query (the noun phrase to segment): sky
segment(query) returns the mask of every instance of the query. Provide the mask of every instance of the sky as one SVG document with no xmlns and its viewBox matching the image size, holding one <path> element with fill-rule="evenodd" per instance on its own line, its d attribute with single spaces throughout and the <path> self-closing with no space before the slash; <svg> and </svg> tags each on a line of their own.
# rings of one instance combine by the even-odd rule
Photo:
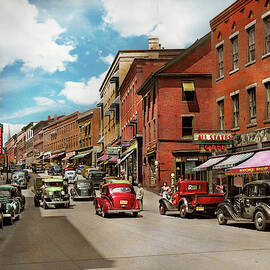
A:
<svg viewBox="0 0 270 270">
<path fill-rule="evenodd" d="M 233 0 L 101 0 L 0 0 L 0 123 L 4 123 L 4 140 L 6 140 L 9 126 L 11 136 L 19 131 L 22 127 L 30 122 L 37 122 L 48 119 L 48 115 L 67 115 L 76 111 L 82 112 L 95 107 L 99 99 L 99 88 L 114 58 L 119 50 L 139 50 L 148 49 L 148 36 L 158 36 L 163 48 L 178 49 L 187 47 L 210 31 L 209 21 L 234 2 Z"/>
</svg>

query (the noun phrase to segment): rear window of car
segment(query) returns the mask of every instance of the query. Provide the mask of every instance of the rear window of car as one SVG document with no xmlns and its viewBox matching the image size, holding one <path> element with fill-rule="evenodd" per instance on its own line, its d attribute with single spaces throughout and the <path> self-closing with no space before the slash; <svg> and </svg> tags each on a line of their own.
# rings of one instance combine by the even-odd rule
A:
<svg viewBox="0 0 270 270">
<path fill-rule="evenodd" d="M 189 184 L 188 186 L 188 190 L 200 190 L 200 185 L 198 184 L 199 185 Z"/>
<path fill-rule="evenodd" d="M 131 188 L 127 187 L 117 187 L 112 189 L 112 193 L 130 193 L 131 192 Z"/>
</svg>

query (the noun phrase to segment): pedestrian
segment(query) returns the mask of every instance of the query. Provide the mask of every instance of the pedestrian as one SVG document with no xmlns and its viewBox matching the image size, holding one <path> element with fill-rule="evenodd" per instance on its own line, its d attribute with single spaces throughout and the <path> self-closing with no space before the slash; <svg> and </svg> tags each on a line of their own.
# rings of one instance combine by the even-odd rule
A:
<svg viewBox="0 0 270 270">
<path fill-rule="evenodd" d="M 137 199 L 139 202 L 140 207 L 140 211 L 143 211 L 143 204 L 144 190 L 141 184 L 139 182 L 138 187 L 136 194 Z"/>
<path fill-rule="evenodd" d="M 168 199 L 168 194 L 169 194 L 171 190 L 167 183 L 168 182 L 164 182 L 163 186 L 161 188 L 161 192 L 160 194 L 163 198 Z"/>
</svg>

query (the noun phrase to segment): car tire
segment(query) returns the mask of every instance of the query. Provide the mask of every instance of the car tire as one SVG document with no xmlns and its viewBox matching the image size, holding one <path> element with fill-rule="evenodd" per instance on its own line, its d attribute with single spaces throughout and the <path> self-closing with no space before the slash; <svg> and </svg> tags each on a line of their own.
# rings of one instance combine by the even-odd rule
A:
<svg viewBox="0 0 270 270">
<path fill-rule="evenodd" d="M 160 203 L 159 207 L 159 211 L 160 215 L 165 215 L 166 213 L 166 208 L 164 204 L 162 203 Z"/>
<path fill-rule="evenodd" d="M 267 226 L 266 218 L 265 214 L 261 211 L 257 211 L 259 212 L 256 212 L 254 220 L 256 229 L 259 231 L 263 231 L 266 230 Z"/>
<path fill-rule="evenodd" d="M 224 213 L 222 209 L 218 209 L 217 214 L 217 218 L 219 225 L 225 225 L 227 224 L 227 220 L 224 215 Z"/>
<path fill-rule="evenodd" d="M 107 217 L 107 213 L 104 212 L 103 207 L 101 209 L 101 215 L 104 219 L 105 218 Z"/>
<path fill-rule="evenodd" d="M 44 200 L 43 203 L 43 209 L 48 209 L 48 207 L 46 203 L 45 202 Z"/>
<path fill-rule="evenodd" d="M 183 204 L 181 205 L 179 211 L 180 209 L 180 217 L 183 218 L 187 218 L 188 214 L 186 210 L 186 206 Z"/>
</svg>

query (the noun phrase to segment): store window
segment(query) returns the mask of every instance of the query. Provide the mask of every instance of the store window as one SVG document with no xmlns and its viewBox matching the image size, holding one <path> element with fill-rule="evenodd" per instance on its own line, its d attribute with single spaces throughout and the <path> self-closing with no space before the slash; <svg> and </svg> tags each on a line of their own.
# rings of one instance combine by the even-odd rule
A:
<svg viewBox="0 0 270 270">
<path fill-rule="evenodd" d="M 250 122 L 254 122 L 252 121 L 256 120 L 256 88 L 254 87 L 255 88 L 248 89 L 249 106 L 249 114 Z"/>
<path fill-rule="evenodd" d="M 253 26 L 247 29 L 248 37 L 248 63 L 254 61 L 255 61 L 255 25 L 253 25 Z"/>
<path fill-rule="evenodd" d="M 239 94 L 236 94 L 232 96 L 233 113 L 233 116 L 232 127 L 235 128 L 239 127 Z"/>
</svg>

